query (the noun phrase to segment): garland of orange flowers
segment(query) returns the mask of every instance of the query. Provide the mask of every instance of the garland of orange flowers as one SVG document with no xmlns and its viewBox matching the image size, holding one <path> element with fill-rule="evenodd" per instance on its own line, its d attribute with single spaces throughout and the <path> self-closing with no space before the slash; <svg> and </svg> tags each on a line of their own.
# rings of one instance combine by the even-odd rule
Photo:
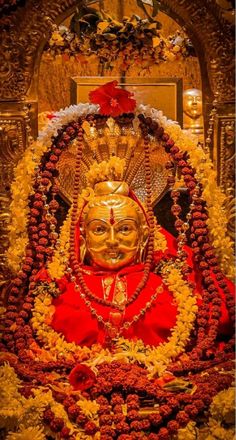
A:
<svg viewBox="0 0 236 440">
<path fill-rule="evenodd" d="M 169 362 L 183 352 L 185 348 L 195 321 L 197 310 L 196 299 L 192 292 L 192 290 L 182 276 L 180 270 L 168 263 L 163 269 L 162 272 L 165 282 L 173 295 L 176 301 L 178 309 L 177 321 L 175 327 L 171 330 L 171 335 L 166 343 L 161 344 L 157 347 L 146 346 L 141 340 L 136 342 L 127 340 L 123 338 L 119 338 L 115 349 L 112 353 L 107 349 L 102 348 L 98 343 L 90 348 L 81 347 L 74 343 L 69 343 L 65 341 L 64 336 L 56 332 L 49 326 L 54 312 L 54 307 L 51 303 L 57 289 L 55 283 L 43 284 L 37 287 L 35 291 L 35 302 L 31 322 L 32 326 L 36 333 L 38 341 L 46 347 L 54 359 L 72 359 L 80 362 L 87 359 L 86 364 L 93 367 L 103 362 L 109 362 L 122 359 L 129 362 L 141 362 L 145 365 L 151 376 L 156 374 L 161 375 L 168 367 Z M 41 351 L 42 359 L 45 354 Z"/>
</svg>

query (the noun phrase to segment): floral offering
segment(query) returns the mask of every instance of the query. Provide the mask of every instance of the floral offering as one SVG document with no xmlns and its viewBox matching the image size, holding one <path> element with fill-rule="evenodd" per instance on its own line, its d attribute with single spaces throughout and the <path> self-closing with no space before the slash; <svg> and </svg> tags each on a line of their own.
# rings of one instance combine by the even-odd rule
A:
<svg viewBox="0 0 236 440">
<path fill-rule="evenodd" d="M 53 57 L 62 55 L 65 60 L 73 56 L 78 62 L 83 61 L 84 57 L 94 55 L 98 58 L 99 64 L 101 71 L 108 70 L 112 70 L 118 61 L 120 71 L 127 72 L 131 65 L 135 64 L 140 70 L 149 68 L 153 65 L 166 61 L 173 61 L 195 55 L 193 47 L 188 37 L 181 30 L 166 38 L 162 36 L 160 30 L 161 25 L 157 20 L 143 19 L 136 15 L 129 18 L 125 17 L 120 21 L 114 19 L 103 12 L 99 12 L 92 8 L 87 8 L 86 10 L 74 15 L 71 21 L 70 29 L 63 25 L 58 26 L 54 26 L 52 34 L 48 44 L 44 50 Z"/>
</svg>

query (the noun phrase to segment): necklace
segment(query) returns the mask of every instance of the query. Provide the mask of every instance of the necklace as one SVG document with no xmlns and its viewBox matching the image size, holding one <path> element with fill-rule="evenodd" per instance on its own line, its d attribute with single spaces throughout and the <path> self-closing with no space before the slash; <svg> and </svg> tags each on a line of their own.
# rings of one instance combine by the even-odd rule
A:
<svg viewBox="0 0 236 440">
<path fill-rule="evenodd" d="M 121 310 L 123 309 L 122 305 L 107 300 L 103 298 L 100 298 L 93 294 L 86 284 L 82 274 L 83 270 L 79 267 L 74 269 L 74 273 L 77 277 L 78 281 L 75 285 L 75 290 L 79 291 L 82 289 L 85 296 L 90 300 L 97 303 L 114 309 Z M 143 276 L 141 280 L 135 290 L 132 296 L 127 300 L 126 304 L 127 306 L 134 302 L 138 297 L 141 292 L 146 285 L 149 277 L 151 266 L 151 262 L 146 262 L 144 265 Z M 71 275 L 73 271 L 70 267 Z"/>
<path fill-rule="evenodd" d="M 123 325 L 119 326 L 123 320 L 123 316 L 125 312 L 125 307 L 123 304 L 123 310 L 119 312 L 110 312 L 110 316 L 109 321 L 105 321 L 101 315 L 97 313 L 96 309 L 91 305 L 91 300 L 87 299 L 84 293 L 80 292 L 80 296 L 83 300 L 85 304 L 90 310 L 92 316 L 96 318 L 100 324 L 103 324 L 107 333 L 108 339 L 115 339 L 119 338 L 123 331 L 127 330 L 143 316 L 144 316 L 148 309 L 150 309 L 153 303 L 156 299 L 159 294 L 163 292 L 163 285 L 160 285 L 156 290 L 154 294 L 151 296 L 150 301 L 147 302 L 144 308 L 141 309 L 138 314 L 134 315 L 131 321 L 125 321 Z"/>
<path fill-rule="evenodd" d="M 89 366 L 95 366 L 101 361 L 101 355 L 104 362 L 120 359 L 121 352 L 127 360 L 131 362 L 135 359 L 140 363 L 140 355 L 142 355 L 142 362 L 146 367 L 152 376 L 163 374 L 170 362 L 177 358 L 184 350 L 188 341 L 195 322 L 197 311 L 196 297 L 193 295 L 192 290 L 188 284 L 184 279 L 180 269 L 169 266 L 162 274 L 165 278 L 164 282 L 173 294 L 173 298 L 176 302 L 178 310 L 177 315 L 176 324 L 171 330 L 171 334 L 167 341 L 155 347 L 151 347 L 141 343 L 141 352 L 140 349 L 140 341 L 130 341 L 121 337 L 114 341 L 116 346 L 110 345 L 104 349 L 96 344 L 91 348 L 66 341 L 64 336 L 51 328 L 50 323 L 52 319 L 52 311 L 51 307 L 53 298 L 60 295 L 60 289 L 53 283 L 38 285 L 34 291 L 35 297 L 35 302 L 31 321 L 38 340 L 47 347 L 45 352 L 36 351 L 37 356 L 41 356 L 44 361 L 46 356 L 51 355 L 53 360 L 64 358 L 69 360 L 74 359 L 78 362 L 83 362 L 90 357 L 86 364 Z M 132 320 L 137 320 L 134 316 Z"/>
</svg>

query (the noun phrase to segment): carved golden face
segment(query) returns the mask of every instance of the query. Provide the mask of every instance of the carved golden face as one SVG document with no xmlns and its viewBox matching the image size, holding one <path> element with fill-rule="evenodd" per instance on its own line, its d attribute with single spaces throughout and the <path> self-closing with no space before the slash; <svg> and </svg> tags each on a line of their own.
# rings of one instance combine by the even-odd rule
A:
<svg viewBox="0 0 236 440">
<path fill-rule="evenodd" d="M 185 113 L 190 117 L 194 119 L 199 117 L 202 113 L 202 95 L 201 90 L 193 88 L 194 89 L 187 89 L 183 94 L 183 108 Z"/>
<path fill-rule="evenodd" d="M 95 203 L 90 204 L 85 215 L 83 233 L 87 254 L 91 263 L 104 269 L 113 270 L 119 269 L 140 260 L 140 254 L 147 241 L 148 233 L 148 228 L 145 223 L 143 216 L 135 202 L 127 197 L 115 195 L 115 196 L 98 197 Z"/>
</svg>

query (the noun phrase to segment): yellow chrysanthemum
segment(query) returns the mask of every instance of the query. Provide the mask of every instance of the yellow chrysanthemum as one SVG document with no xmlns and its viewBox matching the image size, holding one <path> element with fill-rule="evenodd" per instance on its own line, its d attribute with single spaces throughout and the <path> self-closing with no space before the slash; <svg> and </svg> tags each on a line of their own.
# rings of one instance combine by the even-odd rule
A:
<svg viewBox="0 0 236 440">
<path fill-rule="evenodd" d="M 94 186 L 95 183 L 110 180 L 122 180 L 125 164 L 125 159 L 122 159 L 118 157 L 114 156 L 115 157 L 111 157 L 108 161 L 103 161 L 99 164 L 95 162 L 91 167 L 89 171 L 87 172 L 86 177 L 88 181 L 91 186 Z"/>
<path fill-rule="evenodd" d="M 93 419 L 93 420 L 98 417 L 98 411 L 100 407 L 100 406 L 95 400 L 93 401 L 85 399 L 81 399 L 77 401 L 77 404 L 81 409 L 83 413 L 84 414 L 91 419 Z"/>
<path fill-rule="evenodd" d="M 222 422 L 225 424 L 234 424 L 235 406 L 235 391 L 233 387 L 231 387 L 226 390 L 224 390 L 220 392 L 214 397 L 210 407 L 210 412 L 212 417 L 217 420 L 217 421 Z"/>
<path fill-rule="evenodd" d="M 185 428 L 179 429 L 177 435 L 177 440 L 196 440 L 197 436 L 197 432 L 196 423 L 192 421 L 188 423 Z"/>
<path fill-rule="evenodd" d="M 7 435 L 6 440 L 44 440 L 47 438 L 46 437 L 43 432 L 43 428 L 37 427 L 31 427 L 25 428 L 21 426 L 20 429 L 20 431 L 16 432 L 11 432 Z"/>
</svg>

